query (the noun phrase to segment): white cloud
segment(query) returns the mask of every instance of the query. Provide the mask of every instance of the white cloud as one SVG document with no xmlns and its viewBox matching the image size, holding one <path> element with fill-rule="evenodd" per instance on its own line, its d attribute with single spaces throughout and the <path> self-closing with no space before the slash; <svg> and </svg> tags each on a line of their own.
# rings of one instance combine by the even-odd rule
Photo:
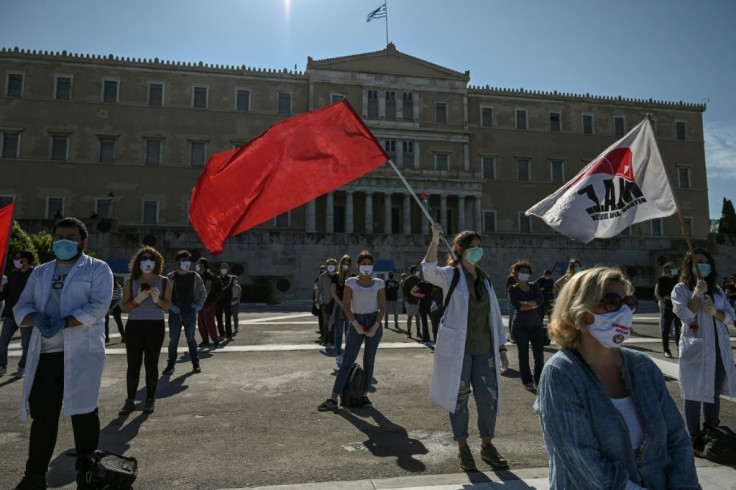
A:
<svg viewBox="0 0 736 490">
<path fill-rule="evenodd" d="M 723 179 L 736 181 L 736 121 L 720 121 L 705 124 L 705 145 L 708 179 Z"/>
</svg>

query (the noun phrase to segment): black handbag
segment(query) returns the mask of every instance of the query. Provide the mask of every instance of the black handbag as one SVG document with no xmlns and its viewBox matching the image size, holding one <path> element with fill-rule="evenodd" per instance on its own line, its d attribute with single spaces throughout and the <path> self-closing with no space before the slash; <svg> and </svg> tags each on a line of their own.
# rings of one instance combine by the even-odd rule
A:
<svg viewBox="0 0 736 490">
<path fill-rule="evenodd" d="M 93 480 L 102 490 L 127 490 L 132 488 L 132 484 L 136 480 L 138 468 L 136 459 L 104 451 L 98 450 L 95 453 L 95 467 L 93 473 Z"/>
</svg>

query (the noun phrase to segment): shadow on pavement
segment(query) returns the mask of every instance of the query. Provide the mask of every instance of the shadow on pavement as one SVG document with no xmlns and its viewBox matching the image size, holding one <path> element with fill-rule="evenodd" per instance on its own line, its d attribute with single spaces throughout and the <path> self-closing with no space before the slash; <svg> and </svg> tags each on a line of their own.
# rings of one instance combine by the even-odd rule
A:
<svg viewBox="0 0 736 490">
<path fill-rule="evenodd" d="M 397 465 L 407 471 L 415 473 L 426 471 L 426 467 L 424 463 L 414 458 L 414 455 L 427 454 L 428 450 L 419 440 L 410 438 L 405 428 L 390 421 L 379 411 L 371 407 L 356 409 L 356 414 L 343 408 L 336 413 L 345 419 L 369 437 L 363 444 L 375 457 L 395 457 Z M 357 414 L 372 418 L 377 425 L 372 424 Z"/>
</svg>

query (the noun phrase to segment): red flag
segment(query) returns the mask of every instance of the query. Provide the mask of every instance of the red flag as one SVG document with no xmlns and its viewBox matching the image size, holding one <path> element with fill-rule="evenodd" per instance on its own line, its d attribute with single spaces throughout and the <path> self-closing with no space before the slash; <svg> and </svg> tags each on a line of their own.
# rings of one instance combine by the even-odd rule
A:
<svg viewBox="0 0 736 490">
<path fill-rule="evenodd" d="M 12 227 L 12 220 L 14 207 L 14 203 L 12 203 L 0 208 L 0 253 L 3 253 L 0 256 L 0 277 L 5 265 L 5 255 L 6 255 L 10 239 Z"/>
<path fill-rule="evenodd" d="M 226 239 L 294 208 L 346 183 L 354 180 L 388 161 L 389 157 L 347 101 L 344 99 L 334 104 L 278 122 L 243 147 L 211 155 L 193 190 L 189 213 L 190 221 L 209 252 L 214 255 L 222 253 Z"/>
</svg>

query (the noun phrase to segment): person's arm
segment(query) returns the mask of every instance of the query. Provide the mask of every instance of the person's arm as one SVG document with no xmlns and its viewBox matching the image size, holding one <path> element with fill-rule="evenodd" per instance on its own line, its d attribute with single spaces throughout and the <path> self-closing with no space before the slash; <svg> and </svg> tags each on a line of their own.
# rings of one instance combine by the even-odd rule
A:
<svg viewBox="0 0 736 490">
<path fill-rule="evenodd" d="M 677 317 L 681 320 L 684 325 L 690 325 L 697 324 L 697 310 L 693 311 L 690 307 L 690 303 L 692 300 L 692 293 L 685 283 L 679 282 L 674 288 L 671 295 L 671 299 L 673 304 L 673 311 Z M 682 329 L 685 331 L 688 329 Z"/>
<path fill-rule="evenodd" d="M 212 284 L 212 280 L 207 279 L 209 280 L 204 281 L 205 286 L 206 296 L 209 296 L 211 291 Z"/>
<path fill-rule="evenodd" d="M 158 292 L 156 288 L 152 288 L 151 296 L 154 304 L 165 311 L 168 311 L 171 305 L 171 286 L 168 279 L 164 277 L 162 280 L 162 288 L 164 289 L 163 296 Z"/>
<path fill-rule="evenodd" d="M 379 289 L 377 295 L 378 293 L 377 301 L 378 299 L 378 311 L 376 320 L 376 324 L 380 323 L 383 319 L 386 311 L 386 304 L 385 287 Z"/>
<path fill-rule="evenodd" d="M 195 298 L 194 299 L 197 311 L 201 310 L 206 300 L 207 296 L 207 290 L 205 286 L 204 282 L 199 274 L 195 273 L 195 287 L 194 285 Z M 186 305 L 178 305 L 181 307 Z"/>
<path fill-rule="evenodd" d="M 518 286 L 513 286 L 508 289 L 508 294 L 509 300 L 515 310 L 520 311 L 526 311 L 531 310 L 537 308 L 537 306 L 529 304 L 531 302 L 526 300 L 522 300 L 522 297 L 526 298 L 521 290 Z"/>
<path fill-rule="evenodd" d="M 342 303 L 348 306 L 343 309 L 345 316 L 349 323 L 353 324 L 356 319 L 350 307 L 353 293 L 352 288 L 348 284 L 346 280 L 346 282 L 343 293 Z"/>
<path fill-rule="evenodd" d="M 13 315 L 18 326 L 23 327 L 31 326 L 33 321 L 33 315 L 37 312 L 34 298 L 35 284 L 38 274 L 41 274 L 40 269 L 36 268 L 32 272 L 29 277 L 25 287 L 22 292 L 17 303 L 13 308 Z"/>
<path fill-rule="evenodd" d="M 555 282 L 553 286 L 553 291 L 554 293 L 558 293 L 562 287 L 563 287 L 566 282 L 566 280 L 567 276 L 563 276 L 556 281 Z"/>
<path fill-rule="evenodd" d="M 331 296 L 336 303 L 342 308 L 343 306 L 342 302 L 338 295 L 337 294 L 337 285 L 333 282 L 331 282 L 330 287 L 330 292 Z"/>
<path fill-rule="evenodd" d="M 412 288 L 410 292 L 411 295 L 420 299 L 424 297 L 424 293 L 422 293 L 421 289 L 419 284 L 418 284 Z"/>
</svg>

